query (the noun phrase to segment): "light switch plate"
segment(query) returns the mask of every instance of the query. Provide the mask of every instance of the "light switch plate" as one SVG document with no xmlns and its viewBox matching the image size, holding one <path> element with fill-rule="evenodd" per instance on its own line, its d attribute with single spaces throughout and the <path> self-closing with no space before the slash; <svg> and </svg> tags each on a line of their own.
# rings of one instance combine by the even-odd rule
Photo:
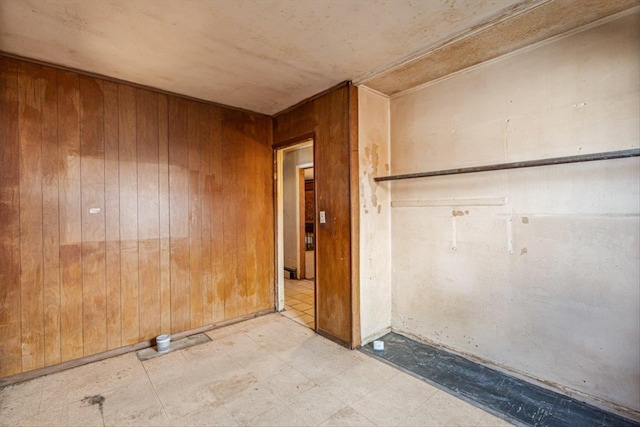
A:
<svg viewBox="0 0 640 427">
<path fill-rule="evenodd" d="M 326 215 L 325 211 L 320 211 L 319 214 L 320 219 L 320 223 L 326 223 Z"/>
</svg>

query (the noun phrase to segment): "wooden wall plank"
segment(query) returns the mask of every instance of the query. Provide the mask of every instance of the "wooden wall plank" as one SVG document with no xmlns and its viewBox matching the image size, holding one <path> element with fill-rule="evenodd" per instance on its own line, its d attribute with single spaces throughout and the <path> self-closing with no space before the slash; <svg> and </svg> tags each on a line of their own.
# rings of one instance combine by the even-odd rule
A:
<svg viewBox="0 0 640 427">
<path fill-rule="evenodd" d="M 212 299 L 211 306 L 213 321 L 218 322 L 225 319 L 225 307 L 224 254 L 224 208 L 223 185 L 223 152 L 222 111 L 217 107 L 209 106 L 209 121 L 212 125 L 212 134 L 210 171 L 211 175 L 211 248 Z"/>
<path fill-rule="evenodd" d="M 60 249 L 59 226 L 59 194 L 58 171 L 58 140 L 57 75 L 56 70 L 44 66 L 43 73 L 44 93 L 42 115 L 42 170 L 43 174 L 42 189 L 43 217 L 44 296 L 44 353 L 46 366 L 61 363 L 60 284 Z"/>
<path fill-rule="evenodd" d="M 192 328 L 202 324 L 203 314 L 203 289 L 201 273 L 201 233 L 202 213 L 201 200 L 202 194 L 200 186 L 200 164 L 202 129 L 202 123 L 201 104 L 193 101 L 188 102 L 188 137 L 189 197 L 189 254 L 191 321 Z"/>
<path fill-rule="evenodd" d="M 80 132 L 79 75 L 63 71 L 57 71 L 58 77 L 58 127 L 59 149 L 59 195 L 61 306 L 61 351 L 62 361 L 72 360 L 83 356 L 82 270 L 81 243 L 82 236 L 81 219 L 82 210 L 81 205 Z"/>
<path fill-rule="evenodd" d="M 237 195 L 240 190 L 238 175 L 243 171 L 239 170 L 238 162 L 239 158 L 238 153 L 239 149 L 234 142 L 243 137 L 236 128 L 233 113 L 225 112 L 222 124 L 223 130 L 222 162 L 223 182 L 223 255 L 225 306 L 225 319 L 230 319 L 241 316 L 245 311 L 241 288 L 245 284 L 239 283 L 238 272 L 239 268 L 238 263 L 239 248 L 237 244 L 240 225 L 238 219 L 238 211 L 245 208 L 238 204 Z"/>
<path fill-rule="evenodd" d="M 256 160 L 255 205 L 258 210 L 257 214 L 258 218 L 256 225 L 258 233 L 258 242 L 259 246 L 257 268 L 259 284 L 256 310 L 266 310 L 275 306 L 275 246 L 274 219 L 275 201 L 273 196 L 274 186 L 273 178 L 274 168 L 272 144 L 272 120 L 263 118 L 260 121 L 260 127 L 256 137 L 257 142 L 254 146 L 256 150 Z M 270 136 L 266 140 L 262 137 L 265 133 Z M 263 232 L 268 229 L 272 232 Z"/>
<path fill-rule="evenodd" d="M 209 106 L 202 104 L 200 111 L 201 128 L 200 167 L 200 187 L 202 191 L 201 204 L 201 271 L 203 295 L 202 294 L 203 306 L 203 311 L 202 324 L 209 324 L 213 323 L 213 311 L 212 307 L 214 296 L 212 286 L 212 205 L 213 199 L 211 167 L 213 127 L 213 123 L 211 119 Z"/>
<path fill-rule="evenodd" d="M 119 107 L 119 183 L 120 205 L 120 231 L 121 289 L 122 345 L 134 344 L 140 341 L 139 288 L 138 218 L 137 155 L 136 127 L 137 117 L 135 88 L 124 85 L 118 85 Z"/>
<path fill-rule="evenodd" d="M 346 342 L 351 343 L 351 246 L 349 150 L 348 103 L 348 88 L 343 88 L 316 100 L 314 106 L 317 124 L 316 135 L 318 143 L 315 148 L 315 167 L 318 209 L 327 212 L 327 224 L 318 224 L 316 254 L 318 265 L 316 277 L 319 283 L 316 301 L 318 313 L 316 323 L 318 328 Z"/>
<path fill-rule="evenodd" d="M 18 76 L 19 62 L 0 56 L 0 129 L 2 129 L 2 143 L 0 143 L 0 200 L 0 337 L 0 378 L 22 372 L 21 347 L 21 312 L 20 289 L 20 227 L 19 196 L 20 177 L 19 173 L 18 86 Z"/>
<path fill-rule="evenodd" d="M 42 192 L 42 133 L 41 122 L 43 90 L 42 66 L 21 62 L 18 75 L 19 103 L 20 181 L 20 243 L 21 277 L 20 283 L 22 307 L 22 370 L 31 370 L 44 366 L 44 348 L 43 295 L 43 243 Z"/>
<path fill-rule="evenodd" d="M 118 88 L 117 84 L 109 82 L 103 82 L 105 116 L 104 121 L 105 156 L 105 214 L 106 262 L 106 283 L 107 301 L 106 309 L 107 349 L 119 348 L 122 344 L 121 285 L 120 280 L 121 274 L 120 243 L 119 162 Z"/>
<path fill-rule="evenodd" d="M 80 80 L 80 114 L 81 170 L 82 226 L 82 261 L 83 283 L 83 333 L 84 355 L 90 355 L 107 350 L 106 325 L 106 253 L 105 230 L 105 181 L 104 144 L 104 100 L 101 80 L 82 76 Z"/>
<path fill-rule="evenodd" d="M 171 331 L 171 299 L 170 254 L 170 226 L 169 193 L 169 152 L 168 129 L 168 100 L 167 96 L 163 94 L 158 94 L 158 143 L 159 151 L 158 155 L 159 159 L 159 222 L 160 244 L 160 295 L 161 325 L 160 330 L 164 333 Z"/>
<path fill-rule="evenodd" d="M 139 248 L 140 340 L 149 339 L 159 335 L 161 325 L 160 286 L 160 250 L 159 185 L 158 105 L 157 94 L 148 90 L 136 89 L 137 109 L 137 138 L 138 218 L 139 222 L 138 231 Z"/>
<path fill-rule="evenodd" d="M 246 312 L 253 312 L 257 310 L 258 302 L 259 277 L 258 264 L 258 251 L 263 249 L 259 244 L 261 231 L 257 226 L 260 221 L 259 215 L 262 211 L 262 204 L 258 205 L 257 194 L 257 181 L 247 179 L 248 173 L 242 173 L 245 178 L 242 193 L 244 198 L 240 201 L 245 206 L 250 208 L 242 210 L 245 212 L 244 219 L 244 239 L 245 255 L 243 264 L 239 264 L 243 267 L 246 284 Z M 256 136 L 258 123 L 256 117 L 251 121 L 247 121 L 244 125 L 245 142 L 243 156 L 243 169 L 256 175 L 257 153 L 259 146 Z"/>
<path fill-rule="evenodd" d="M 170 252 L 171 286 L 171 332 L 173 333 L 189 329 L 191 325 L 190 304 L 190 283 L 189 228 L 189 159 L 187 134 L 188 124 L 188 101 L 170 96 L 168 100 L 169 130 L 169 192 L 170 214 Z"/>
</svg>

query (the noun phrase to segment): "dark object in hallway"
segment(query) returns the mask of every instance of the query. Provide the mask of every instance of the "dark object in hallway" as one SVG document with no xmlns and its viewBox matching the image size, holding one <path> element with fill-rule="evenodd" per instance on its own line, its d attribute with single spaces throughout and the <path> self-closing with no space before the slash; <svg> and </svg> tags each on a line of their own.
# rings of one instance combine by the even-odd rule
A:
<svg viewBox="0 0 640 427">
<path fill-rule="evenodd" d="M 374 351 L 371 343 L 362 347 L 361 351 L 409 373 L 491 413 L 517 425 L 546 426 L 588 426 L 609 427 L 640 426 L 640 424 L 571 398 L 499 372 L 438 348 L 418 342 L 394 333 L 390 333 L 379 339 L 385 341 L 385 349 L 381 351 Z"/>
</svg>

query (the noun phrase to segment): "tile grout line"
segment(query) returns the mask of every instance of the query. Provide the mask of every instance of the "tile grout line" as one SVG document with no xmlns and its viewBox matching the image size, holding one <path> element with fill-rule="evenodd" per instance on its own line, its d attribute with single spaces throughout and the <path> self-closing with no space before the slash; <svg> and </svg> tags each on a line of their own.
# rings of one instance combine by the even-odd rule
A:
<svg viewBox="0 0 640 427">
<path fill-rule="evenodd" d="M 167 420 L 172 421 L 165 409 L 163 401 L 160 398 L 158 394 L 155 386 L 152 381 L 144 363 L 145 362 L 139 361 L 142 365 L 148 380 L 156 397 L 161 405 L 164 414 L 167 419 Z"/>
</svg>

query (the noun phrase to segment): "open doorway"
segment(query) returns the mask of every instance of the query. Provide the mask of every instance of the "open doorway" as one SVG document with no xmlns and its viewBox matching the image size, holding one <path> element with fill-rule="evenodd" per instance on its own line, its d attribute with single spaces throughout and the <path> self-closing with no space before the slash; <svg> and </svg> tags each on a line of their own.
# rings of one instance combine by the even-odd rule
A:
<svg viewBox="0 0 640 427">
<path fill-rule="evenodd" d="M 277 229 L 278 253 L 277 267 L 278 299 L 277 309 L 293 320 L 315 330 L 316 305 L 315 300 L 315 248 L 316 244 L 315 231 L 315 191 L 313 163 L 313 140 L 307 140 L 300 143 L 280 149 L 276 151 L 277 174 L 277 211 L 278 225 Z"/>
</svg>

